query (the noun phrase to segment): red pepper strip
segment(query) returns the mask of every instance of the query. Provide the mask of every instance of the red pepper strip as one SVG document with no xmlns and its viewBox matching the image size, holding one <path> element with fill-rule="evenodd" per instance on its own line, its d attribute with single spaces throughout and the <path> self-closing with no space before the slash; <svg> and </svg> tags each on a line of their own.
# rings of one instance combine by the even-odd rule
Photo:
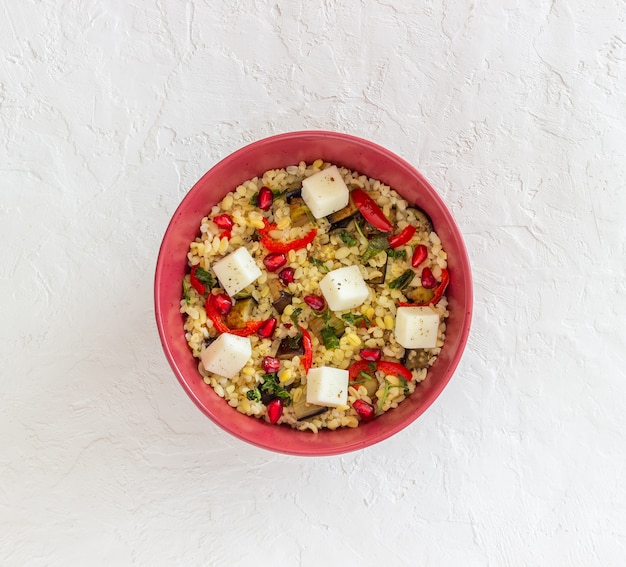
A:
<svg viewBox="0 0 626 567">
<path fill-rule="evenodd" d="M 359 210 L 365 219 L 376 228 L 384 232 L 391 232 L 393 228 L 390 222 L 385 216 L 383 212 L 375 201 L 366 193 L 358 188 L 351 191 L 351 197 L 354 204 Z"/>
<path fill-rule="evenodd" d="M 304 357 L 302 361 L 303 367 L 306 373 L 312 368 L 313 354 L 312 339 L 308 331 L 304 328 L 300 328 L 302 335 L 302 342 L 304 349 Z"/>
<path fill-rule="evenodd" d="M 412 307 L 429 305 L 433 305 L 439 302 L 445 292 L 447 287 L 449 283 L 450 278 L 448 270 L 442 268 L 442 279 L 434 290 L 434 295 L 430 300 L 421 303 L 399 302 L 397 307 Z"/>
<path fill-rule="evenodd" d="M 256 333 L 261 326 L 266 322 L 264 321 L 250 321 L 242 328 L 232 329 L 227 326 L 222 316 L 218 311 L 215 304 L 215 294 L 210 294 L 206 302 L 205 306 L 207 314 L 213 323 L 216 329 L 220 333 L 228 333 L 244 337 Z"/>
<path fill-rule="evenodd" d="M 379 370 L 383 372 L 387 375 L 393 375 L 404 378 L 408 381 L 412 380 L 413 376 L 410 370 L 400 363 L 388 361 L 380 361 L 376 363 L 370 362 L 363 360 L 355 361 L 348 369 L 349 373 L 349 382 L 352 386 L 357 381 L 361 372 L 371 373 Z"/>
<path fill-rule="evenodd" d="M 416 231 L 416 226 L 409 225 L 396 235 L 391 236 L 387 237 L 391 248 L 396 248 L 408 242 L 412 238 Z"/>
<path fill-rule="evenodd" d="M 412 374 L 410 370 L 400 363 L 388 361 L 381 361 L 377 363 L 377 369 L 383 371 L 387 375 L 394 375 L 403 378 L 408 381 L 411 381 L 412 377 Z"/>
<path fill-rule="evenodd" d="M 197 279 L 196 274 L 198 268 L 197 264 L 191 268 L 190 277 L 190 282 L 191 284 L 201 296 L 204 296 L 206 291 L 206 286 Z"/>
<path fill-rule="evenodd" d="M 261 243 L 268 251 L 285 253 L 291 250 L 297 250 L 305 247 L 314 240 L 318 229 L 314 228 L 302 237 L 291 241 L 281 242 L 274 240 L 269 236 L 269 232 L 276 229 L 276 224 L 270 223 L 265 219 L 263 219 L 264 227 L 257 229 L 257 231 L 261 237 Z"/>
<path fill-rule="evenodd" d="M 373 367 L 375 367 L 375 363 L 364 360 L 355 361 L 348 369 L 349 373 L 349 383 L 354 383 L 357 379 L 361 371 L 371 372 Z"/>
</svg>

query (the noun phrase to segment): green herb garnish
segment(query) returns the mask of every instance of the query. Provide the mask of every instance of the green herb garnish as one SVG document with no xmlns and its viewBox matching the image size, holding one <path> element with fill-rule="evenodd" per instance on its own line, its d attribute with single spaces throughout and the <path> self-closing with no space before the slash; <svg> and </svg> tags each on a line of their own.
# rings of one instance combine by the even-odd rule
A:
<svg viewBox="0 0 626 567">
<path fill-rule="evenodd" d="M 289 391 L 280 384 L 276 374 L 264 374 L 263 376 L 264 382 L 260 386 L 260 390 L 269 396 L 281 398 L 286 405 L 290 405 L 292 400 Z"/>
<path fill-rule="evenodd" d="M 376 410 L 376 414 L 379 414 L 381 412 L 389 392 L 391 385 L 389 381 L 385 380 L 384 387 L 383 395 L 381 397 L 378 405 Z"/>
<path fill-rule="evenodd" d="M 346 230 L 342 230 L 340 234 L 340 238 L 345 244 L 349 246 L 353 246 L 357 244 L 357 241 L 355 237 Z"/>
<path fill-rule="evenodd" d="M 214 284 L 214 279 L 211 273 L 197 265 L 194 276 L 197 280 L 208 288 L 212 288 Z"/>
<path fill-rule="evenodd" d="M 406 259 L 407 255 L 406 249 L 391 249 L 387 251 L 388 257 L 392 259 Z"/>
<path fill-rule="evenodd" d="M 328 267 L 325 263 L 318 259 L 313 257 L 309 258 L 310 263 L 314 265 L 324 272 L 328 272 L 330 271 Z"/>
<path fill-rule="evenodd" d="M 359 374 L 360 377 L 367 381 L 368 380 L 374 379 L 374 376 L 365 372 L 366 371 L 360 371 Z"/>
<path fill-rule="evenodd" d="M 402 290 L 408 286 L 413 279 L 415 275 L 414 270 L 408 269 L 398 277 L 389 283 L 389 289 L 397 289 Z"/>
<path fill-rule="evenodd" d="M 339 340 L 336 335 L 336 332 L 334 328 L 330 326 L 328 326 L 321 331 L 321 334 L 325 348 L 328 350 L 337 349 L 340 345 Z"/>
<path fill-rule="evenodd" d="M 190 305 L 191 299 L 189 291 L 190 289 L 190 284 L 185 280 L 187 279 L 183 279 L 182 283 L 183 289 L 183 294 L 185 301 L 187 305 Z"/>
<path fill-rule="evenodd" d="M 382 251 L 389 249 L 390 245 L 387 236 L 379 234 L 372 237 L 368 242 L 367 248 L 363 254 L 361 258 L 362 263 L 365 264 L 371 259 L 378 255 Z"/>
<path fill-rule="evenodd" d="M 261 393 L 259 389 L 255 388 L 250 390 L 249 389 L 246 393 L 247 400 L 259 402 L 261 401 Z"/>
<path fill-rule="evenodd" d="M 348 313 L 342 315 L 342 318 L 350 325 L 357 327 L 369 326 L 370 322 L 369 318 L 359 313 Z"/>
</svg>

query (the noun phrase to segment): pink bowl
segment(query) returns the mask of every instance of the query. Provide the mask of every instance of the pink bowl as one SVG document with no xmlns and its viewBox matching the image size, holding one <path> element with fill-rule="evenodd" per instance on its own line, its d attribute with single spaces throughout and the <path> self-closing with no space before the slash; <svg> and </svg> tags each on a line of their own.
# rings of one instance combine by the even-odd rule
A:
<svg viewBox="0 0 626 567">
<path fill-rule="evenodd" d="M 436 399 L 450 380 L 460 360 L 468 338 L 472 313 L 472 276 L 466 249 L 458 226 L 440 196 L 414 167 L 388 150 L 371 142 L 350 135 L 324 131 L 302 131 L 277 135 L 257 141 L 238 150 L 218 163 L 199 180 L 182 200 L 166 230 L 157 259 L 154 287 L 156 323 L 165 354 L 174 373 L 187 394 L 206 416 L 227 432 L 255 446 L 285 454 L 308 456 L 334 455 L 365 448 L 388 438 L 415 421 Z M 448 319 L 446 340 L 440 355 L 428 375 L 411 396 L 396 408 L 377 419 L 353 429 L 320 432 L 316 434 L 294 430 L 286 426 L 269 425 L 262 420 L 243 415 L 231 407 L 202 381 L 184 336 L 182 316 L 179 311 L 182 279 L 188 269 L 186 256 L 190 242 L 198 235 L 200 222 L 214 204 L 243 181 L 258 175 L 269 169 L 285 167 L 303 161 L 309 163 L 319 158 L 355 170 L 370 177 L 379 179 L 397 190 L 404 198 L 420 207 L 429 214 L 447 252 L 451 280 L 447 291 L 450 315 Z"/>
</svg>

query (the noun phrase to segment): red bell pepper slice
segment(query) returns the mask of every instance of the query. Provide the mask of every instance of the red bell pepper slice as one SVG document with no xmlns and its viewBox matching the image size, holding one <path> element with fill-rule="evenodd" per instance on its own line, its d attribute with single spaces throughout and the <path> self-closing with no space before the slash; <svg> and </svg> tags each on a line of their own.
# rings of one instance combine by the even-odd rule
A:
<svg viewBox="0 0 626 567">
<path fill-rule="evenodd" d="M 361 372 L 372 373 L 379 370 L 383 372 L 387 375 L 394 375 L 403 378 L 408 381 L 412 380 L 413 376 L 411 371 L 403 365 L 399 363 L 390 361 L 384 361 L 372 362 L 364 360 L 355 361 L 348 369 L 349 375 L 349 383 L 354 386 Z"/>
<path fill-rule="evenodd" d="M 213 323 L 216 330 L 220 333 L 228 333 L 244 337 L 256 333 L 265 322 L 264 320 L 256 321 L 250 321 L 242 328 L 232 329 L 227 326 L 222 315 L 219 312 L 215 304 L 215 294 L 210 294 L 207 299 L 205 306 L 207 314 Z"/>
<path fill-rule="evenodd" d="M 313 356 L 312 338 L 307 330 L 303 328 L 300 328 L 300 332 L 302 333 L 302 342 L 304 349 L 304 357 L 302 361 L 303 367 L 306 374 L 312 366 Z"/>
<path fill-rule="evenodd" d="M 404 378 L 405 380 L 409 381 L 413 378 L 411 371 L 403 365 L 399 363 L 395 362 L 387 361 L 381 361 L 377 363 L 377 369 L 383 371 L 387 375 L 393 375 Z"/>
<path fill-rule="evenodd" d="M 383 232 L 390 232 L 394 229 L 390 222 L 385 216 L 383 212 L 376 202 L 364 191 L 358 188 L 351 191 L 351 197 L 354 204 L 359 210 L 363 217 L 376 228 Z"/>
<path fill-rule="evenodd" d="M 199 267 L 198 265 L 194 265 L 191 269 L 190 274 L 190 283 L 198 293 L 202 296 L 204 296 L 206 292 L 206 285 L 201 282 L 196 276 L 196 273 Z"/>
<path fill-rule="evenodd" d="M 305 247 L 314 240 L 318 229 L 314 228 L 302 237 L 291 241 L 283 242 L 276 241 L 269 236 L 269 232 L 276 229 L 276 224 L 270 222 L 263 218 L 264 227 L 257 230 L 261 238 L 260 240 L 263 246 L 270 252 L 286 253 L 292 250 L 297 250 Z"/>
<path fill-rule="evenodd" d="M 408 242 L 412 238 L 416 231 L 416 226 L 409 225 L 396 235 L 391 236 L 387 237 L 391 248 L 396 248 Z"/>
</svg>

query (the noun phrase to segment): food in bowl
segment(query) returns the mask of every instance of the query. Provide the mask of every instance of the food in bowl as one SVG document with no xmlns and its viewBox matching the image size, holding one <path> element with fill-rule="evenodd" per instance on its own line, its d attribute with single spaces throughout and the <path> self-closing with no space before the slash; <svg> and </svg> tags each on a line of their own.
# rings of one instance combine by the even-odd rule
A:
<svg viewBox="0 0 626 567">
<path fill-rule="evenodd" d="M 447 255 L 428 216 L 384 183 L 346 168 L 320 160 L 268 171 L 233 188 L 201 221 L 198 237 L 190 243 L 188 255 L 189 273 L 185 275 L 180 309 L 184 317 L 185 337 L 205 383 L 237 411 L 273 423 L 314 432 L 324 429 L 355 428 L 397 407 L 413 393 L 439 355 L 445 339 L 448 302 L 445 294 L 448 284 Z"/>
</svg>

